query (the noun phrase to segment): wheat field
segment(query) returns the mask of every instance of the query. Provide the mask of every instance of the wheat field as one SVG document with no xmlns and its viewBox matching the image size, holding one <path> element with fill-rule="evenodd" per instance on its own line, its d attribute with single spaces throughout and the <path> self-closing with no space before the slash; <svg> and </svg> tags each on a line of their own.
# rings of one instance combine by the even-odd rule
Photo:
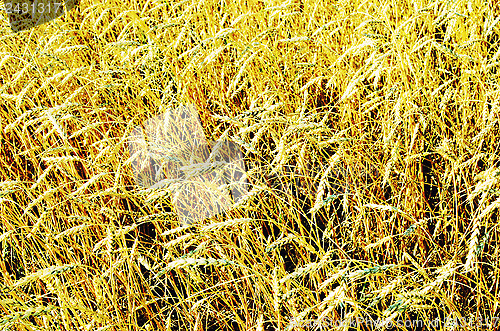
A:
<svg viewBox="0 0 500 331">
<path fill-rule="evenodd" d="M 83 1 L 56 20 L 15 33 L 11 30 L 6 12 L 1 13 L 0 38 L 0 325 L 3 330 L 384 330 L 494 330 L 500 328 L 499 285 L 500 270 L 498 208 L 500 204 L 499 104 L 500 6 L 493 2 L 454 0 L 337 1 L 333 0 L 206 0 L 157 0 Z M 166 189 L 142 189 L 134 179 L 126 138 L 135 126 L 167 109 L 187 104 L 196 106 L 205 135 L 213 142 L 223 136 L 239 146 L 244 154 L 249 190 L 234 208 L 190 225 L 181 223 Z"/>
</svg>

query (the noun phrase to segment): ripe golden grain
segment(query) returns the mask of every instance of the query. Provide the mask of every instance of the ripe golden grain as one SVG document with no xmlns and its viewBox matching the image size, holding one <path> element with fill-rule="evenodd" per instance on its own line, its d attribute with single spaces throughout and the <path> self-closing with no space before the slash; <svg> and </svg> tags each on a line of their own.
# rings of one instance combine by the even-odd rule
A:
<svg viewBox="0 0 500 331">
<path fill-rule="evenodd" d="M 1 326 L 6 329 L 125 330 L 231 330 L 304 329 L 310 318 L 339 318 L 337 310 L 346 308 L 345 321 L 373 314 L 388 323 L 403 318 L 408 311 L 425 320 L 462 312 L 462 316 L 492 318 L 498 315 L 500 270 L 497 217 L 500 208 L 498 75 L 500 10 L 493 2 L 398 1 L 262 1 L 126 0 L 121 2 L 84 0 L 65 16 L 26 31 L 12 33 L 7 24 L 0 25 L 0 281 L 7 286 L 0 292 Z M 206 197 L 191 183 L 168 177 L 143 190 L 134 179 L 133 161 L 148 163 L 140 154 L 128 155 L 129 134 L 144 121 L 182 105 L 195 105 L 207 140 L 217 141 L 209 158 L 214 158 L 226 139 L 238 145 L 244 155 L 249 191 L 230 209 L 188 226 L 182 226 L 173 202 L 183 189 L 191 189 L 193 206 Z M 214 171 L 213 165 L 201 164 L 185 168 L 193 177 Z M 188 142 L 178 139 L 165 149 L 180 151 Z M 161 139 L 149 142 L 160 160 Z M 189 162 L 189 156 L 179 152 L 175 157 Z"/>
</svg>

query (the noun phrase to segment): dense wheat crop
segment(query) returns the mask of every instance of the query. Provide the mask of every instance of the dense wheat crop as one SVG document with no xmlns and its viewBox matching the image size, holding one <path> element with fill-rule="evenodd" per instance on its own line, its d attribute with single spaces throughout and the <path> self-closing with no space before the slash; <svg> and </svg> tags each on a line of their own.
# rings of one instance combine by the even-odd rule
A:
<svg viewBox="0 0 500 331">
<path fill-rule="evenodd" d="M 461 330 L 498 327 L 500 273 L 498 208 L 500 204 L 499 60 L 500 6 L 477 0 L 305 1 L 230 1 L 84 0 L 62 18 L 13 34 L 4 12 L 0 29 L 0 326 L 6 330 L 275 330 L 349 329 L 354 330 L 382 328 L 413 329 L 406 321 L 423 321 L 428 329 L 445 327 L 430 322 L 458 319 Z M 132 172 L 126 138 L 135 126 L 165 110 L 185 104 L 195 105 L 207 138 L 213 141 L 223 136 L 239 145 L 245 156 L 249 192 L 232 210 L 190 225 L 181 225 L 168 191 L 138 187 Z M 371 317 L 376 325 L 362 320 Z"/>
</svg>

